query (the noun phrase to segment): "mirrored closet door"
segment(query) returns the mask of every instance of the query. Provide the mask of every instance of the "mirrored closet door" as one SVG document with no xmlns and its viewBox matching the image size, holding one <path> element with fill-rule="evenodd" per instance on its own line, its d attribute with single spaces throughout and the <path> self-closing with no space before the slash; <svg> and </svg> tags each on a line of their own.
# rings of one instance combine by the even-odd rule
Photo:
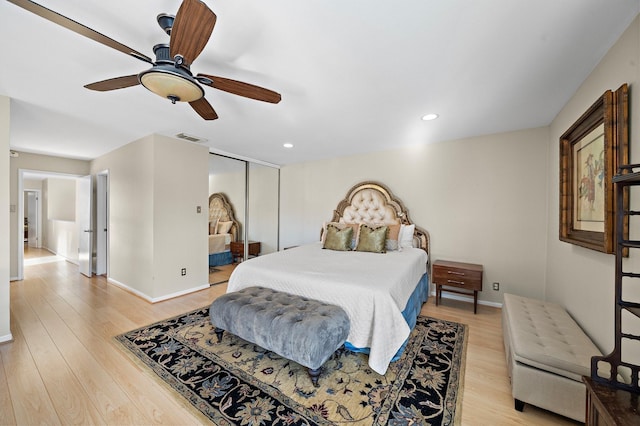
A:
<svg viewBox="0 0 640 426">
<path fill-rule="evenodd" d="M 225 283 L 236 265 L 246 259 L 278 251 L 279 245 L 279 169 L 271 166 L 250 162 L 216 154 L 210 154 L 209 165 L 209 273 L 210 284 Z"/>
<path fill-rule="evenodd" d="M 255 163 L 249 163 L 248 208 L 248 239 L 251 241 L 260 242 L 260 254 L 266 254 L 278 251 L 279 241 L 279 234 L 278 229 L 279 219 L 279 169 Z"/>
</svg>

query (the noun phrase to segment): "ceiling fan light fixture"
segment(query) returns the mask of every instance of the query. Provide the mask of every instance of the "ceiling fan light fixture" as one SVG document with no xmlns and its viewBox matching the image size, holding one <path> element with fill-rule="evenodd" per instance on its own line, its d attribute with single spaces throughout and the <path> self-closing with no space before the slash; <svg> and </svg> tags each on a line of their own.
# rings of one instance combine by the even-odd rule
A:
<svg viewBox="0 0 640 426">
<path fill-rule="evenodd" d="M 186 102 L 192 102 L 204 97 L 204 90 L 198 85 L 194 79 L 181 69 L 171 66 L 167 67 L 157 66 L 139 74 L 140 83 L 146 88 L 152 92 L 166 99 L 170 99 L 174 104 L 175 101 Z"/>
</svg>

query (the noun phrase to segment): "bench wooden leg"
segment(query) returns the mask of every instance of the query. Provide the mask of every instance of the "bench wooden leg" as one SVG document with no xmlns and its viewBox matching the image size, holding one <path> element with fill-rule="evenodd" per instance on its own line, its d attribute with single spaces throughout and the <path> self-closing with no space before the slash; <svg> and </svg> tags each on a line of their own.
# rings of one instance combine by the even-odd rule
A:
<svg viewBox="0 0 640 426">
<path fill-rule="evenodd" d="M 321 367 L 317 369 L 314 369 L 308 368 L 308 373 L 314 386 L 315 387 L 319 387 L 318 380 L 319 377 L 321 372 Z"/>
<path fill-rule="evenodd" d="M 217 335 L 218 342 L 219 344 L 222 340 L 223 335 L 224 331 L 223 329 L 216 327 L 215 330 L 216 335 Z"/>
<path fill-rule="evenodd" d="M 515 409 L 520 412 L 523 412 L 524 407 L 526 403 L 517 399 L 514 399 L 514 401 Z"/>
</svg>

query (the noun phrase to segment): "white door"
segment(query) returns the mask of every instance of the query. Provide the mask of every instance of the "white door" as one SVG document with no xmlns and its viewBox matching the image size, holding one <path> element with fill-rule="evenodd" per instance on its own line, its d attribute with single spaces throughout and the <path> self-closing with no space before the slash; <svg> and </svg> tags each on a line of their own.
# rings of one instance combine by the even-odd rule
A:
<svg viewBox="0 0 640 426">
<path fill-rule="evenodd" d="M 107 262 L 108 250 L 108 172 L 104 172 L 96 175 L 96 250 L 96 266 L 95 275 L 101 275 L 108 274 Z"/>
<path fill-rule="evenodd" d="M 91 277 L 92 273 L 93 230 L 92 227 L 92 176 L 86 176 L 77 179 L 76 190 L 76 220 L 78 228 L 78 251 L 79 271 L 84 275 Z"/>
<path fill-rule="evenodd" d="M 37 192 L 33 191 L 27 191 L 27 225 L 28 247 L 39 247 L 38 240 L 38 203 L 39 201 Z"/>
</svg>

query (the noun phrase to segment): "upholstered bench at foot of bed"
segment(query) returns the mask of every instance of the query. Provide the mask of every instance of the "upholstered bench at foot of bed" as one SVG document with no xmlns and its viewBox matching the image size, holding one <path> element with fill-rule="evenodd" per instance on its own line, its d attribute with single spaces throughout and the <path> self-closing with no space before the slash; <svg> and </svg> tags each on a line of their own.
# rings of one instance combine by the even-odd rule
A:
<svg viewBox="0 0 640 426">
<path fill-rule="evenodd" d="M 592 356 L 601 354 L 599 350 L 566 311 L 558 304 L 513 295 L 505 293 L 502 311 L 502 327 L 509 375 L 516 409 L 522 412 L 525 402 L 579 421 L 585 422 L 586 389 L 581 376 L 590 376 L 590 361 Z"/>
<path fill-rule="evenodd" d="M 345 342 L 349 333 L 350 321 L 345 311 L 339 307 L 303 297 L 260 287 L 250 287 L 239 291 L 225 294 L 214 301 L 210 308 L 210 318 L 220 341 L 222 337 L 222 332 L 226 331 L 290 360 L 307 367 L 314 386 L 318 386 L 318 379 L 322 366 Z"/>
</svg>

